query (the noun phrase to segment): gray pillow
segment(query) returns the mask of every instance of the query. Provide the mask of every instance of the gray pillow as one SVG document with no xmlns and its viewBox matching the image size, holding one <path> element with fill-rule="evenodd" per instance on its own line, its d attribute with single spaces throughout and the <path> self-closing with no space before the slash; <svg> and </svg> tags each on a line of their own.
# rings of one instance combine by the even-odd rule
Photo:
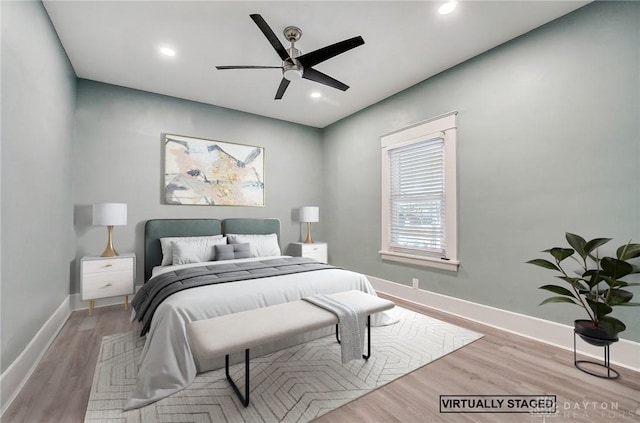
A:
<svg viewBox="0 0 640 423">
<path fill-rule="evenodd" d="M 251 258 L 250 243 L 239 243 L 241 244 L 236 244 L 214 245 L 215 252 L 214 256 L 214 260 L 218 261 L 221 260 L 228 260 L 246 258 Z"/>
</svg>

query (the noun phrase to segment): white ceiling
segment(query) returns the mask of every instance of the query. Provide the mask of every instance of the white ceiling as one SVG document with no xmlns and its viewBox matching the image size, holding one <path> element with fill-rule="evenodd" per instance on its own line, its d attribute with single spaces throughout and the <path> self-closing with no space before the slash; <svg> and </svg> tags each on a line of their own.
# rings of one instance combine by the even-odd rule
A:
<svg viewBox="0 0 640 423">
<path fill-rule="evenodd" d="M 461 0 L 453 14 L 445 16 L 436 13 L 442 1 L 252 1 L 43 1 L 48 13 L 78 77 L 206 103 L 317 127 L 323 127 L 584 5 L 589 1 L 493 1 Z M 260 13 L 287 49 L 288 45 L 281 32 L 288 25 L 298 26 L 304 34 L 296 46 L 306 53 L 360 34 L 366 44 L 313 67 L 351 86 L 345 93 L 307 80 L 293 81 L 281 101 L 273 99 L 282 76 L 279 69 L 255 70 L 215 70 L 214 65 L 282 65 L 279 57 L 250 17 L 251 13 Z M 159 46 L 170 46 L 178 52 L 172 59 L 158 53 Z M 320 91 L 323 97 L 316 99 L 309 97 L 312 91 Z"/>
</svg>

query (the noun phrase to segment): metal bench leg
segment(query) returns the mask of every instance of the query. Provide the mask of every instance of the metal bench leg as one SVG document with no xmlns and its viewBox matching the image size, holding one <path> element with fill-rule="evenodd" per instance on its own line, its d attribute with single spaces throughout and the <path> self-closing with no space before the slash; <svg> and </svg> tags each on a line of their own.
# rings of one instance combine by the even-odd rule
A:
<svg viewBox="0 0 640 423">
<path fill-rule="evenodd" d="M 225 357 L 225 370 L 226 376 L 232 388 L 238 397 L 245 408 L 249 405 L 250 380 L 249 363 L 250 356 L 249 349 L 245 349 L 245 393 L 244 398 L 229 373 L 229 357 L 228 353 Z"/>
<path fill-rule="evenodd" d="M 367 318 L 367 354 L 362 357 L 366 360 L 370 359 L 371 353 L 371 330 L 370 319 L 370 315 L 368 315 Z"/>
<path fill-rule="evenodd" d="M 367 354 L 362 356 L 365 360 L 369 359 L 371 355 L 371 334 L 370 315 L 367 315 L 367 349 L 368 353 Z M 336 327 L 336 331 L 335 333 L 337 342 L 340 344 L 341 342 L 339 336 L 339 324 L 336 324 L 335 329 Z"/>
</svg>

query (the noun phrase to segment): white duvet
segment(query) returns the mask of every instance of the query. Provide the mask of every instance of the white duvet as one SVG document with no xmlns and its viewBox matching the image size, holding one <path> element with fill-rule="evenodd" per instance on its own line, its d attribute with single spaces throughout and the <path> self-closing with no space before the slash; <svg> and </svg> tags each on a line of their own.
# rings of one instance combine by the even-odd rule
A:
<svg viewBox="0 0 640 423">
<path fill-rule="evenodd" d="M 196 365 L 186 337 L 186 323 L 192 321 L 293 301 L 315 294 L 327 294 L 356 289 L 375 295 L 375 291 L 364 275 L 340 269 L 328 269 L 281 276 L 210 285 L 184 290 L 169 297 L 156 309 L 141 356 L 139 370 L 135 387 L 125 406 L 125 410 L 143 406 L 168 396 L 190 385 L 198 372 L 212 370 L 224 366 L 224 357 Z M 326 328 L 251 350 L 252 357 L 258 356 L 319 337 L 330 334 L 333 328 Z M 382 325 L 394 323 L 393 319 L 383 312 L 372 316 L 372 325 Z M 172 266 L 156 271 L 154 275 L 177 268 L 195 266 L 191 264 L 180 266 Z M 268 259 L 263 258 L 232 260 L 224 263 Z M 284 320 L 296 316 L 283 316 Z M 216 264 L 208 261 L 207 265 Z M 153 279 L 146 283 L 153 283 Z"/>
</svg>

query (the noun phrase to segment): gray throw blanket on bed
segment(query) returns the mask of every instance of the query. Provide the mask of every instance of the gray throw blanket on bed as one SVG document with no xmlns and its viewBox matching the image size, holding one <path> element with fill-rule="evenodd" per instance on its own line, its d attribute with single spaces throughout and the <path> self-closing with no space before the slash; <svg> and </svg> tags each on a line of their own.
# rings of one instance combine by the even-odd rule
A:
<svg viewBox="0 0 640 423">
<path fill-rule="evenodd" d="M 306 301 L 333 313 L 338 317 L 341 346 L 341 353 L 342 363 L 345 364 L 354 359 L 359 359 L 363 357 L 363 351 L 365 334 L 366 320 L 367 316 L 365 310 L 357 306 L 351 305 L 335 299 L 323 294 L 318 294 L 313 296 L 302 298 Z"/>
<path fill-rule="evenodd" d="M 131 305 L 135 311 L 136 320 L 141 321 L 143 325 L 141 336 L 146 334 L 149 330 L 153 315 L 158 306 L 169 296 L 186 289 L 207 285 L 278 276 L 327 269 L 337 268 L 311 259 L 300 257 L 283 257 L 275 259 L 236 263 L 222 263 L 215 265 L 207 265 L 185 268 L 167 272 L 152 278 L 144 284 L 131 301 Z"/>
</svg>

